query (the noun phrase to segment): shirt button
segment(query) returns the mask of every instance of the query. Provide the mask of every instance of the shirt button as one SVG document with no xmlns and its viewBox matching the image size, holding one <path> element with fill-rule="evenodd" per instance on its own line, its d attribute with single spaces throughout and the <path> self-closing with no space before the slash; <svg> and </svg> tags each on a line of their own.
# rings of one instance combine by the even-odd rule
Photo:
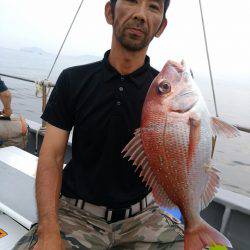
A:
<svg viewBox="0 0 250 250">
<path fill-rule="evenodd" d="M 120 103 L 122 102 L 118 101 L 116 102 L 117 106 L 120 106 L 122 104 Z"/>
<path fill-rule="evenodd" d="M 121 92 L 125 89 L 123 87 L 119 87 L 119 91 Z"/>
</svg>

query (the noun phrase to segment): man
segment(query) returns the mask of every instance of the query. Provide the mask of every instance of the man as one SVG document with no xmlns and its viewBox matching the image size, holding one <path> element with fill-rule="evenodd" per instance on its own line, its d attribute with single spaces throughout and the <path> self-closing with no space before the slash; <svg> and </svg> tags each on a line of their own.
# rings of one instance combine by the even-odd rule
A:
<svg viewBox="0 0 250 250">
<path fill-rule="evenodd" d="M 162 212 L 154 202 L 151 194 L 128 160 L 123 158 L 121 152 L 123 148 L 133 136 L 134 130 L 140 126 L 140 119 L 143 103 L 150 84 L 158 72 L 150 66 L 149 59 L 146 55 L 149 44 L 153 38 L 161 35 L 167 24 L 165 13 L 169 4 L 169 0 L 112 0 L 105 5 L 105 14 L 108 24 L 113 25 L 113 30 L 111 50 L 106 53 L 102 61 L 86 65 L 74 67 L 64 70 L 60 76 L 50 98 L 42 118 L 47 122 L 47 130 L 40 153 L 36 181 L 36 194 L 39 219 L 39 223 L 16 245 L 15 249 L 28 249 L 34 246 L 34 250 L 75 249 L 183 249 L 183 233 L 180 224 L 169 216 L 163 216 Z M 72 159 L 63 171 L 63 163 L 65 151 L 70 131 L 74 125 L 74 131 L 72 145 Z M 59 201 L 60 190 L 62 195 Z"/>
<path fill-rule="evenodd" d="M 0 111 L 0 120 L 10 120 L 10 117 L 12 113 L 11 106 L 11 94 L 7 87 L 1 79 L 0 77 L 0 99 L 3 105 L 3 109 L 4 110 Z"/>
</svg>

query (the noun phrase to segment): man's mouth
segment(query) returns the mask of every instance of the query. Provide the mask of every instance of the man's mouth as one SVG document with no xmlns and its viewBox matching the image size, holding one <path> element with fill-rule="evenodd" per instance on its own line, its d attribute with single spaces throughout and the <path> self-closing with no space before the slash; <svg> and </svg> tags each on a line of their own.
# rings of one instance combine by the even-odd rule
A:
<svg viewBox="0 0 250 250">
<path fill-rule="evenodd" d="M 144 31 L 140 29 L 136 28 L 128 28 L 128 31 L 133 34 L 137 36 L 143 36 L 144 35 Z"/>
</svg>

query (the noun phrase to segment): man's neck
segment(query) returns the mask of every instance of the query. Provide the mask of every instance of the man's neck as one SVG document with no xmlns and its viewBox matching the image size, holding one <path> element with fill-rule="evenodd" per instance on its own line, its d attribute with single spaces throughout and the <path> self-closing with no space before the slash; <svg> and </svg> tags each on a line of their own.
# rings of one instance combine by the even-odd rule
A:
<svg viewBox="0 0 250 250">
<path fill-rule="evenodd" d="M 146 47 L 145 49 L 138 51 L 129 51 L 120 45 L 119 43 L 113 42 L 112 45 L 108 60 L 109 60 L 109 62 L 121 75 L 125 75 L 129 74 L 133 72 L 144 65 L 147 49 Z"/>
</svg>

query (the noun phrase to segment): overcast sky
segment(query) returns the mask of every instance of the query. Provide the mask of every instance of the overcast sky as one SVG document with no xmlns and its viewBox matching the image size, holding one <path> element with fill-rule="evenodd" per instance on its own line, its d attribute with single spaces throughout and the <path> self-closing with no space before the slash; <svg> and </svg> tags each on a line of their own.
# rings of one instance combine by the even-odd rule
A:
<svg viewBox="0 0 250 250">
<path fill-rule="evenodd" d="M 22 47 L 39 47 L 49 52 L 56 53 L 60 46 L 75 13 L 81 0 L 0 0 L 0 46 L 5 47 L 18 49 Z M 207 33 L 212 65 L 214 70 L 223 74 L 232 74 L 245 75 L 250 79 L 250 75 L 249 71 L 250 67 L 250 31 L 249 27 L 250 19 L 250 0 L 203 0 L 204 16 L 207 27 Z M 207 65 L 202 28 L 199 6 L 199 0 L 172 0 L 167 16 L 169 23 L 167 28 L 162 36 L 153 42 L 148 53 L 154 66 L 160 68 L 168 58 L 178 60 L 184 58 L 191 64 L 193 68 L 203 71 L 207 71 Z M 111 33 L 111 27 L 107 25 L 104 16 L 104 10 L 105 0 L 85 0 L 81 10 L 63 51 L 63 54 L 74 55 L 92 54 L 102 56 L 105 50 L 110 49 Z"/>
</svg>

